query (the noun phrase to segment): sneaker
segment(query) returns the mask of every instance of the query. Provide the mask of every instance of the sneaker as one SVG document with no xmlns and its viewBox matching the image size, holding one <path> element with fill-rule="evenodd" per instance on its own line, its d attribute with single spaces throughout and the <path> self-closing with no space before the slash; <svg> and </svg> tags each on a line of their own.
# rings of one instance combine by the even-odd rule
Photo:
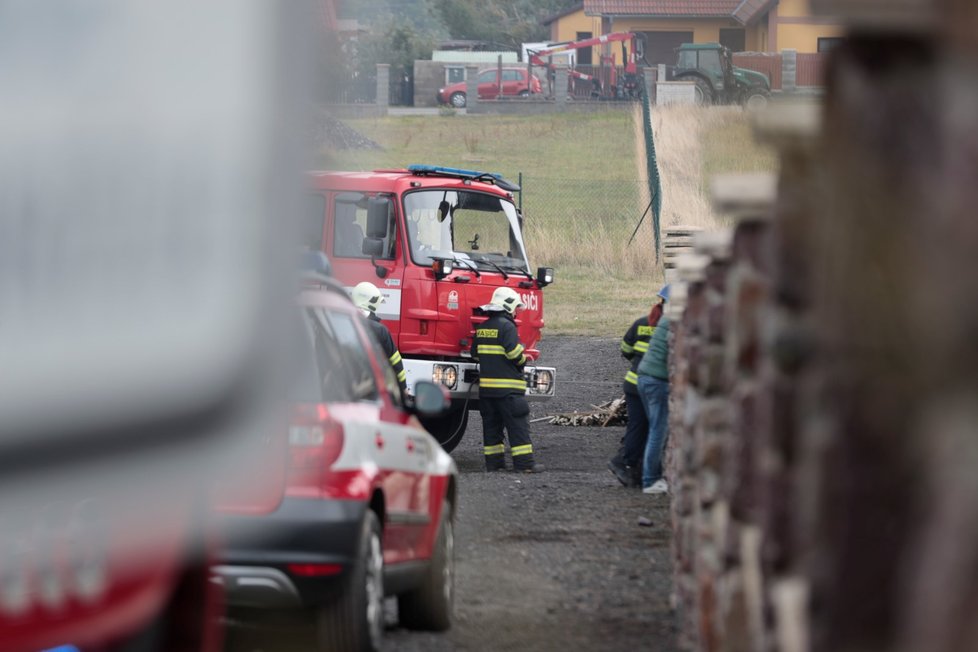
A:
<svg viewBox="0 0 978 652">
<path fill-rule="evenodd" d="M 521 473 L 540 473 L 546 470 L 543 464 L 536 463 L 531 466 L 527 467 L 514 467 L 512 472 Z"/>
<path fill-rule="evenodd" d="M 663 479 L 659 479 L 654 483 L 650 486 L 643 488 L 643 494 L 662 494 L 668 492 L 668 486 L 667 482 Z"/>
<path fill-rule="evenodd" d="M 627 487 L 631 481 L 631 475 L 626 466 L 617 462 L 614 458 L 608 462 L 607 467 L 621 484 Z"/>
</svg>

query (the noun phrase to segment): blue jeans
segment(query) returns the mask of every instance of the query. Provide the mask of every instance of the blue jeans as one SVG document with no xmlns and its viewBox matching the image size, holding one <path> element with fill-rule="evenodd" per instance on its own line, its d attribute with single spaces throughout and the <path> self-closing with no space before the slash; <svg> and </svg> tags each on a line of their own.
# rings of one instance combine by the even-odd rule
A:
<svg viewBox="0 0 978 652">
<path fill-rule="evenodd" d="M 649 376 L 640 375 L 638 379 L 638 389 L 644 403 L 649 423 L 649 428 L 644 457 L 642 482 L 643 488 L 647 488 L 662 477 L 662 455 L 667 437 L 669 384 L 667 380 L 662 380 Z"/>
</svg>

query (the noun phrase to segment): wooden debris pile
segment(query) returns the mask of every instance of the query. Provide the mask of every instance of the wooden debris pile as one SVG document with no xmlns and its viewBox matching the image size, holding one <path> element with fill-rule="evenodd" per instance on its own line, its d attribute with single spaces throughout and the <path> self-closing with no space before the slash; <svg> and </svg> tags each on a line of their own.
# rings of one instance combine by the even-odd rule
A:
<svg viewBox="0 0 978 652">
<path fill-rule="evenodd" d="M 593 410 L 586 412 L 575 411 L 571 413 L 563 413 L 534 419 L 533 422 L 546 421 L 553 425 L 580 426 L 594 426 L 601 427 L 625 425 L 627 420 L 625 398 L 621 397 L 598 405 L 592 405 Z"/>
</svg>

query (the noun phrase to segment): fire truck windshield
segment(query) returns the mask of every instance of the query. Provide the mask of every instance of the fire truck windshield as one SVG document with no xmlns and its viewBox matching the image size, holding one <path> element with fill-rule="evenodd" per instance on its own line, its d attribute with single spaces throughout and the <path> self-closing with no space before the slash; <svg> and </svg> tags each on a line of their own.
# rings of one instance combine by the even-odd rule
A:
<svg viewBox="0 0 978 652">
<path fill-rule="evenodd" d="M 436 258 L 450 258 L 462 261 L 461 267 L 476 267 L 481 271 L 498 271 L 528 273 L 529 267 L 516 210 L 512 202 L 494 195 L 472 191 L 421 190 L 407 194 L 404 199 L 406 224 L 413 262 L 426 267 Z"/>
</svg>

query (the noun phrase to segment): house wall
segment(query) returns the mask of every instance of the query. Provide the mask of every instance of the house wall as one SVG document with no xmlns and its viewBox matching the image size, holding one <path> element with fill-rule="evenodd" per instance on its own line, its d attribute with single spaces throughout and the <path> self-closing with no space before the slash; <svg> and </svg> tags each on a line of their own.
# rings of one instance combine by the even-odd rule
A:
<svg viewBox="0 0 978 652">
<path fill-rule="evenodd" d="M 594 37 L 601 35 L 601 19 L 597 17 L 585 16 L 582 9 L 554 21 L 551 25 L 551 41 L 558 42 L 577 40 L 577 32 L 591 32 Z M 590 48 L 592 52 L 592 61 L 597 62 L 599 52 L 594 48 Z M 575 55 L 575 60 L 579 59 L 579 55 Z M 584 49 L 575 51 L 580 52 Z"/>
<path fill-rule="evenodd" d="M 777 27 L 776 49 L 793 49 L 801 53 L 813 53 L 818 51 L 817 47 L 818 37 L 840 37 L 845 35 L 845 30 L 841 23 L 829 18 L 811 15 L 808 0 L 780 0 L 776 8 L 773 21 Z"/>
<path fill-rule="evenodd" d="M 556 41 L 576 40 L 577 32 L 591 32 L 596 36 L 613 32 L 632 31 L 662 31 L 693 32 L 693 42 L 718 42 L 720 28 L 745 28 L 745 50 L 760 52 L 794 49 L 801 53 L 817 53 L 817 42 L 819 37 L 839 37 L 844 35 L 844 29 L 840 23 L 830 18 L 811 16 L 808 0 L 781 0 L 768 15 L 761 16 L 753 25 L 745 27 L 732 18 L 662 18 L 586 16 L 582 9 L 555 20 L 551 25 L 551 38 Z M 592 52 L 592 60 L 597 62 L 600 52 Z"/>
</svg>

